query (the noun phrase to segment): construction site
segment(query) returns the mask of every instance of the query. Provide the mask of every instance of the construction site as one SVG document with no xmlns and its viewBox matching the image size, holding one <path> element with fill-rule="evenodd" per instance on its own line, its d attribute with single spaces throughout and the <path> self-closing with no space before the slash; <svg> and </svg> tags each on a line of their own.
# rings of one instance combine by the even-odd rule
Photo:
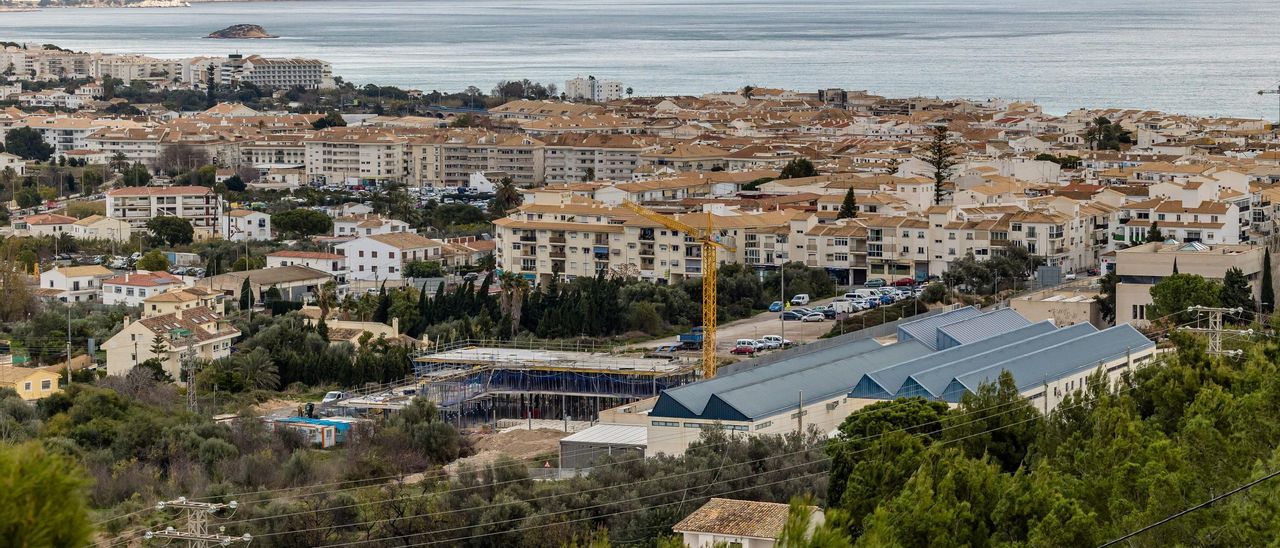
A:
<svg viewBox="0 0 1280 548">
<path fill-rule="evenodd" d="M 600 410 L 655 396 L 663 390 L 692 382 L 700 377 L 699 360 L 683 358 L 644 358 L 637 354 L 620 354 L 604 348 L 548 342 L 550 341 L 467 341 L 414 356 L 414 377 L 401 383 L 372 387 L 350 393 L 336 405 L 356 411 L 392 411 L 404 408 L 414 397 L 423 397 L 434 403 L 447 418 L 460 424 L 491 424 L 503 419 L 593 420 Z"/>
</svg>

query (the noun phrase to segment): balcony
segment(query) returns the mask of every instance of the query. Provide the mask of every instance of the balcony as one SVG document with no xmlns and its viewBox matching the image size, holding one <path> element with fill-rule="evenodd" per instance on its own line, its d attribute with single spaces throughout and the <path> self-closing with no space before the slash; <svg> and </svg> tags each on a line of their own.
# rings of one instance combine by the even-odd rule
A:
<svg viewBox="0 0 1280 548">
<path fill-rule="evenodd" d="M 525 243 L 536 243 L 537 241 L 536 235 L 522 235 L 519 240 L 520 242 Z"/>
<path fill-rule="evenodd" d="M 552 250 L 549 254 L 550 257 L 554 259 L 563 259 L 567 256 L 563 249 L 558 250 Z"/>
<path fill-rule="evenodd" d="M 1004 239 L 994 239 L 990 240 L 990 247 L 1007 247 L 1011 244 L 1010 240 Z"/>
<path fill-rule="evenodd" d="M 549 237 L 549 242 L 553 244 L 565 244 L 566 242 L 565 234 L 561 233 L 559 234 L 554 234 Z"/>
</svg>

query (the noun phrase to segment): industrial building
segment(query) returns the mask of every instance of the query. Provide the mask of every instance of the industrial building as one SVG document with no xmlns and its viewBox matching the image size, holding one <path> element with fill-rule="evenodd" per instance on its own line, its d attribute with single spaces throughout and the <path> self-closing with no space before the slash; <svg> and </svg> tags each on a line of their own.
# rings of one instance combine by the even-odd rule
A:
<svg viewBox="0 0 1280 548">
<path fill-rule="evenodd" d="M 1020 392 L 1042 412 L 1050 412 L 1071 392 L 1084 388 L 1084 379 L 1102 367 L 1112 378 L 1151 359 L 1156 345 L 1128 324 L 1100 331 L 1086 322 L 1059 329 L 1050 321 L 1032 323 L 1008 308 L 984 313 L 975 308 L 962 308 L 899 326 L 898 341 L 884 346 L 869 338 L 807 352 L 802 347 L 780 361 L 665 390 L 655 397 L 600 412 L 600 423 L 646 426 L 646 455 L 679 454 L 709 426 L 747 434 L 778 434 L 815 428 L 823 432 L 833 432 L 850 413 L 876 402 L 914 395 L 957 405 L 963 395 L 997 380 L 1002 371 L 1011 371 Z"/>
</svg>

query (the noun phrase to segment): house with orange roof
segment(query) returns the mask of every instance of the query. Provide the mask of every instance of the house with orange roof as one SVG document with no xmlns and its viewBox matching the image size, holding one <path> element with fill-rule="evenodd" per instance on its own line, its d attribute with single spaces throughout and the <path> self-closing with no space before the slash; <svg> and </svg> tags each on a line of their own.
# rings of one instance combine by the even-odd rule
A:
<svg viewBox="0 0 1280 548">
<path fill-rule="evenodd" d="M 103 304 L 111 305 L 140 306 L 145 298 L 173 289 L 182 287 L 184 283 L 180 278 L 166 272 L 136 271 L 115 276 L 102 280 L 102 300 Z"/>
</svg>

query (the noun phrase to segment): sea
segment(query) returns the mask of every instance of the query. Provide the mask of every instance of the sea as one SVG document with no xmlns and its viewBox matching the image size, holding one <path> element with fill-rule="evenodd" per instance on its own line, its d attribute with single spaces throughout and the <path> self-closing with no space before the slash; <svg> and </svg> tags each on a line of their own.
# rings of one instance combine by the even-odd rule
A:
<svg viewBox="0 0 1280 548">
<path fill-rule="evenodd" d="M 1280 2 L 1255 0 L 545 0 L 300 0 L 296 1 L 199 3 L 183 8 L 55 8 L 29 12 L 0 12 L 0 40 L 49 43 L 73 49 L 179 57 L 236 53 L 320 58 L 332 62 L 335 74 L 360 85 L 369 83 L 455 92 L 473 85 L 487 91 L 500 80 L 525 78 L 562 87 L 567 78 L 590 75 L 621 81 L 638 95 L 695 94 L 737 89 L 745 85 L 811 90 L 833 86 L 885 95 L 1033 100 L 1055 114 L 1081 107 L 1145 108 L 1185 114 L 1276 118 L 1278 96 L 1257 94 L 1280 83 Z M 279 39 L 231 41 L 201 38 L 211 32 L 238 23 L 259 24 Z"/>
</svg>

